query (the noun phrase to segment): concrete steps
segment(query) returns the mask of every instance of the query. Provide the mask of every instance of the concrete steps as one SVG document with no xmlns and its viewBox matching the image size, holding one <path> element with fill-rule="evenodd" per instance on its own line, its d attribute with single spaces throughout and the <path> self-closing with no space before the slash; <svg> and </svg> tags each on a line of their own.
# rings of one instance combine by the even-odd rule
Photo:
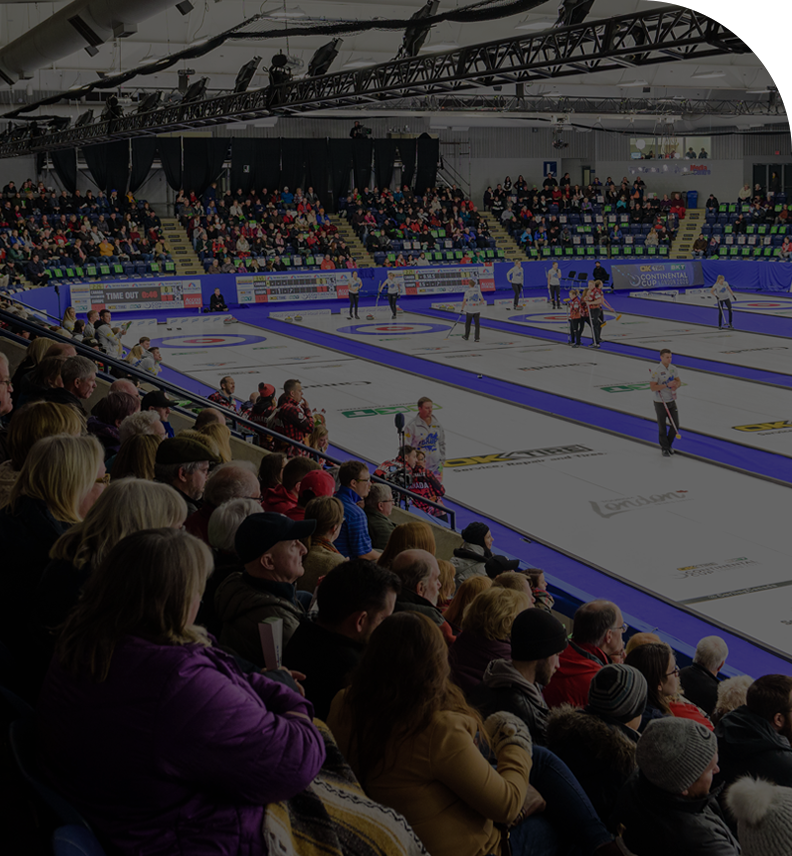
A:
<svg viewBox="0 0 792 856">
<path fill-rule="evenodd" d="M 505 259 L 512 262 L 517 261 L 521 262 L 526 261 L 526 254 L 521 248 L 519 244 L 506 230 L 502 225 L 494 220 L 489 221 L 489 229 L 490 233 L 495 240 L 498 248 L 503 250 L 505 255 Z"/>
<path fill-rule="evenodd" d="M 192 276 L 204 274 L 203 266 L 199 259 L 185 230 L 176 218 L 170 217 L 161 217 L 162 230 L 164 243 L 176 266 L 176 275 L 183 276 Z"/>
<path fill-rule="evenodd" d="M 681 221 L 677 236 L 673 242 L 669 252 L 669 258 L 686 259 L 693 258 L 692 246 L 699 234 L 704 221 L 704 209 L 687 209 L 685 218 Z"/>
<path fill-rule="evenodd" d="M 352 256 L 359 267 L 375 267 L 374 257 L 367 250 L 354 231 L 350 224 L 343 218 L 337 217 L 331 220 L 332 224 L 337 227 L 339 236 L 343 239 L 352 252 Z"/>
</svg>

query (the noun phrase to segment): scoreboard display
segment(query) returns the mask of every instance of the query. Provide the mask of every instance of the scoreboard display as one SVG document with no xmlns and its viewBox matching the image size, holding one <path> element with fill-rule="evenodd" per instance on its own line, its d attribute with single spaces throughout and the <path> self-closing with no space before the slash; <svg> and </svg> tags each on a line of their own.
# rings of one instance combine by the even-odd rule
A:
<svg viewBox="0 0 792 856">
<path fill-rule="evenodd" d="M 106 309 L 116 312 L 161 309 L 179 309 L 200 308 L 202 304 L 201 283 L 199 279 L 189 280 L 135 280 L 106 283 L 85 283 L 71 286 L 71 303 L 77 312 Z"/>
<path fill-rule="evenodd" d="M 482 265 L 462 265 L 432 268 L 411 268 L 395 269 L 396 277 L 403 282 L 405 294 L 410 295 L 431 294 L 461 292 L 466 290 L 471 279 L 477 281 L 482 292 L 495 290 L 494 274 L 492 266 Z"/>
</svg>

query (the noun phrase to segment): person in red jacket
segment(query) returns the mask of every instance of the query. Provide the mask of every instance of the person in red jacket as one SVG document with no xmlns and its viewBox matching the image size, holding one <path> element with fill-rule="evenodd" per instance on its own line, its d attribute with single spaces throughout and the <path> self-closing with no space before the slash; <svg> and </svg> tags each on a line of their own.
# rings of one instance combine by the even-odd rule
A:
<svg viewBox="0 0 792 856">
<path fill-rule="evenodd" d="M 544 690 L 544 696 L 549 707 L 556 707 L 567 702 L 575 707 L 585 707 L 588 702 L 589 685 L 594 674 L 614 659 L 620 662 L 624 647 L 623 634 L 627 628 L 620 610 L 614 603 L 604 600 L 596 600 L 580 606 L 574 615 L 573 632 L 568 646 L 561 655 L 559 668 L 550 684 Z"/>
<path fill-rule="evenodd" d="M 283 470 L 281 483 L 272 488 L 265 490 L 262 499 L 262 508 L 267 512 L 275 512 L 290 516 L 290 512 L 298 503 L 301 481 L 311 471 L 320 469 L 319 465 L 311 459 L 306 457 L 294 457 L 289 460 Z"/>
</svg>

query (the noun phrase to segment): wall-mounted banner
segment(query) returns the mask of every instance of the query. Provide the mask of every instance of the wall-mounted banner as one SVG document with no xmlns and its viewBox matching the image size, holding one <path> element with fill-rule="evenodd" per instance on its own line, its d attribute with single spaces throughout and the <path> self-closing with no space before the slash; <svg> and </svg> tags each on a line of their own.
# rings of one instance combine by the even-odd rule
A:
<svg viewBox="0 0 792 856">
<path fill-rule="evenodd" d="M 705 164 L 693 164 L 682 162 L 678 163 L 662 160 L 655 166 L 631 166 L 628 171 L 631 175 L 642 174 L 647 174 L 651 175 L 664 174 L 688 176 L 703 176 L 712 174 L 710 167 Z"/>
<path fill-rule="evenodd" d="M 642 290 L 660 288 L 666 289 L 683 288 L 693 286 L 700 286 L 704 284 L 701 261 L 670 261 L 668 262 L 650 262 L 638 264 L 620 265 L 612 265 L 612 278 L 614 290 Z"/>
<path fill-rule="evenodd" d="M 115 312 L 140 310 L 200 308 L 202 304 L 201 283 L 200 279 L 181 280 L 168 279 L 163 281 L 153 280 L 134 280 L 106 283 L 99 282 L 71 285 L 71 304 L 77 312 L 81 313 L 105 308 Z"/>
</svg>

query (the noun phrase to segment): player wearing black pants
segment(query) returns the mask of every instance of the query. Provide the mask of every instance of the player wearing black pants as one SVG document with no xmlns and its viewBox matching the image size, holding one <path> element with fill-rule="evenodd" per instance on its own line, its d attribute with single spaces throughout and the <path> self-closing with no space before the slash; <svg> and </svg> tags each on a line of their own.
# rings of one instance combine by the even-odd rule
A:
<svg viewBox="0 0 792 856">
<path fill-rule="evenodd" d="M 724 275 L 719 275 L 716 280 L 710 291 L 716 298 L 718 305 L 718 325 L 720 330 L 726 326 L 731 329 L 733 328 L 732 305 L 732 300 L 737 300 L 729 285 L 725 280 Z M 728 310 L 728 325 L 725 324 L 725 318 L 726 310 Z"/>
<path fill-rule="evenodd" d="M 349 313 L 348 317 L 350 320 L 354 317 L 359 320 L 358 310 L 359 306 L 359 295 L 362 287 L 362 283 L 356 270 L 352 275 L 352 279 L 350 283 L 348 291 L 349 297 Z"/>
<path fill-rule="evenodd" d="M 726 310 L 728 310 L 728 327 L 733 328 L 733 322 L 732 303 L 730 299 L 718 300 L 718 307 L 719 311 L 718 320 L 719 329 L 725 326 L 725 320 Z"/>
<path fill-rule="evenodd" d="M 661 349 L 660 354 L 660 363 L 651 371 L 650 380 L 650 388 L 654 395 L 654 403 L 659 433 L 659 442 L 663 456 L 668 457 L 673 454 L 672 444 L 680 425 L 675 393 L 682 384 L 675 366 L 671 364 L 672 354 L 669 349 Z M 672 424 L 668 425 L 669 417 Z"/>
<path fill-rule="evenodd" d="M 674 454 L 672 447 L 676 432 L 673 426 L 669 425 L 668 416 L 669 412 L 674 424 L 678 429 L 679 423 L 679 419 L 677 405 L 676 401 L 660 402 L 655 401 L 654 404 L 659 432 L 659 443 L 665 457 L 668 454 Z M 668 408 L 668 413 L 666 410 L 666 405 Z"/>
<path fill-rule="evenodd" d="M 394 273 L 390 271 L 387 276 L 387 279 L 381 285 L 378 292 L 380 295 L 384 289 L 387 289 L 388 300 L 393 319 L 397 318 L 397 303 L 401 288 L 399 280 L 397 280 Z"/>
</svg>

